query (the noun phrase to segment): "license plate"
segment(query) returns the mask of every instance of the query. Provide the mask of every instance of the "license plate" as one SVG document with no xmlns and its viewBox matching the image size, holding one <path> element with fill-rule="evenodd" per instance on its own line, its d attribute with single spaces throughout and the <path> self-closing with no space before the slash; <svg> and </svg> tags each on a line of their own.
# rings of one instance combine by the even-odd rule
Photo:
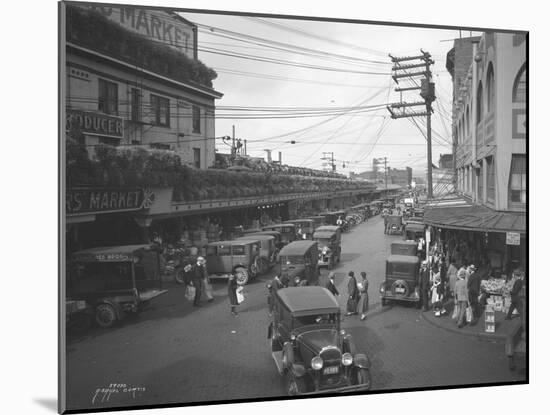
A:
<svg viewBox="0 0 550 415">
<path fill-rule="evenodd" d="M 339 367 L 337 366 L 333 366 L 331 367 L 326 367 L 323 372 L 326 375 L 333 374 L 337 374 L 339 371 Z"/>
<path fill-rule="evenodd" d="M 400 293 L 401 294 L 405 292 L 405 289 L 403 288 L 398 287 L 395 289 L 396 293 Z"/>
</svg>

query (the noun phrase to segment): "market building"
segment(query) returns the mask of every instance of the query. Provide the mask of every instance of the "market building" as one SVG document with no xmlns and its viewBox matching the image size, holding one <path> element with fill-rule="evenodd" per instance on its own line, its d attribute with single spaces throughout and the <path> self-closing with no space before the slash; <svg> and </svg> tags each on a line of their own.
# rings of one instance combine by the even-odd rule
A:
<svg viewBox="0 0 550 415">
<path fill-rule="evenodd" d="M 489 261 L 495 273 L 509 276 L 514 268 L 527 266 L 527 222 L 526 218 L 527 198 L 526 60 L 527 42 L 525 34 L 502 33 L 486 33 L 479 37 L 457 39 L 447 58 L 447 67 L 453 78 L 454 87 L 453 102 L 453 150 L 456 181 L 456 192 L 453 197 L 429 202 L 425 217 L 426 223 L 456 241 L 463 240 L 471 247 L 464 260 L 475 262 Z"/>
</svg>

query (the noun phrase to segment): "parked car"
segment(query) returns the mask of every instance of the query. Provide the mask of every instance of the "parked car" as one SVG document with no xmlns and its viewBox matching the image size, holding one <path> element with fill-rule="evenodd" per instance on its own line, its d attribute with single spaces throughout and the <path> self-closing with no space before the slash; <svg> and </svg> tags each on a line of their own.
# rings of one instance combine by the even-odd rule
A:
<svg viewBox="0 0 550 415">
<path fill-rule="evenodd" d="M 245 285 L 250 279 L 254 279 L 258 275 L 260 266 L 260 241 L 251 237 L 248 239 L 243 239 L 228 241 L 222 241 L 212 242 L 206 245 L 206 257 L 208 273 L 213 277 L 228 278 L 230 274 L 235 274 L 238 285 Z"/>
<path fill-rule="evenodd" d="M 420 261 L 417 256 L 407 255 L 390 255 L 386 261 L 385 279 L 380 286 L 380 290 L 381 302 L 383 306 L 389 301 L 402 301 L 413 302 L 420 307 L 419 282 L 419 265 Z"/>
<path fill-rule="evenodd" d="M 152 299 L 166 292 L 162 287 L 159 265 L 159 251 L 150 245 L 124 245 L 122 246 L 100 247 L 82 250 L 73 254 L 67 281 L 67 297 L 81 305 L 81 308 L 92 310 L 97 324 L 102 327 L 110 327 L 130 313 L 137 313 L 144 309 Z"/>
<path fill-rule="evenodd" d="M 311 216 L 306 218 L 306 219 L 310 219 L 314 221 L 314 231 L 317 227 L 322 226 L 324 225 L 325 216 L 319 216 Z"/>
<path fill-rule="evenodd" d="M 258 274 L 261 275 L 269 271 L 277 262 L 277 258 L 278 250 L 275 245 L 275 236 L 263 234 L 248 234 L 244 236 L 236 239 L 237 240 L 258 240 L 260 243 L 260 257 L 258 263 Z"/>
<path fill-rule="evenodd" d="M 296 240 L 296 227 L 294 224 L 286 223 L 279 224 L 274 224 L 267 226 L 263 227 L 262 230 L 267 231 L 275 231 L 280 232 L 281 236 L 281 243 L 287 244 L 291 242 Z"/>
<path fill-rule="evenodd" d="M 313 236 L 313 240 L 317 242 L 318 246 L 318 266 L 326 266 L 329 270 L 333 268 L 335 264 L 340 262 L 341 256 L 341 227 L 325 225 L 317 228 Z"/>
<path fill-rule="evenodd" d="M 403 235 L 403 227 L 402 216 L 398 215 L 388 215 L 387 220 L 387 232 L 389 235 L 398 234 Z"/>
<path fill-rule="evenodd" d="M 245 236 L 254 235 L 265 235 L 272 236 L 276 239 L 274 243 L 277 250 L 279 251 L 285 244 L 282 240 L 282 236 L 281 232 L 269 230 L 263 231 L 264 230 L 261 230 L 257 231 L 245 232 Z"/>
<path fill-rule="evenodd" d="M 418 242 L 421 238 L 425 238 L 425 224 L 417 222 L 413 222 L 409 220 L 409 222 L 405 225 L 405 229 L 404 236 L 405 240 L 413 240 Z"/>
<path fill-rule="evenodd" d="M 287 281 L 286 286 L 318 285 L 319 275 L 320 274 L 317 262 L 318 254 L 317 242 L 306 240 L 292 242 L 281 249 L 279 253 L 280 273 L 280 277 L 282 281 Z"/>
<path fill-rule="evenodd" d="M 312 238 L 315 227 L 315 222 L 311 219 L 296 219 L 290 220 L 284 223 L 294 224 L 296 229 L 296 239 L 307 239 L 311 240 Z"/>
<path fill-rule="evenodd" d="M 370 361 L 366 354 L 358 351 L 351 335 L 345 333 L 340 326 L 340 307 L 332 294 L 324 287 L 297 287 L 280 289 L 274 293 L 272 320 L 268 328 L 268 337 L 271 341 L 271 351 L 279 373 L 286 377 L 286 387 L 288 395 L 297 395 L 367 391 L 371 388 Z"/>
</svg>

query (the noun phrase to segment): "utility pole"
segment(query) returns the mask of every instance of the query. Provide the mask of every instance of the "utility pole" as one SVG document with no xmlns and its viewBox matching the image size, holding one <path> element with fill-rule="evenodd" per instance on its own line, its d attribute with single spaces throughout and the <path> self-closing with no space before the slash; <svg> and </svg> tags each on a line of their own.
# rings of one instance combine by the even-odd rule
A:
<svg viewBox="0 0 550 415">
<path fill-rule="evenodd" d="M 432 154 L 431 131 L 431 115 L 433 111 L 431 103 L 435 100 L 435 85 L 432 81 L 432 74 L 430 69 L 430 65 L 435 64 L 429 53 L 421 50 L 421 55 L 410 57 L 397 57 L 389 56 L 394 64 L 392 69 L 395 73 L 391 76 L 398 85 L 398 79 L 405 78 L 411 79 L 417 85 L 412 87 L 396 88 L 395 91 L 401 93 L 401 102 L 389 105 L 387 108 L 391 115 L 392 119 L 427 116 L 427 153 L 428 175 L 427 179 L 428 185 L 428 198 L 433 198 L 432 174 Z M 425 101 L 421 101 L 408 103 L 403 101 L 402 92 L 420 89 L 420 95 Z M 407 112 L 405 108 L 415 106 L 424 106 L 426 111 L 420 112 L 411 111 Z M 421 63 L 402 65 L 401 62 L 410 61 L 419 60 Z M 424 70 L 420 72 L 408 72 L 408 69 L 423 68 Z M 422 76 L 420 87 L 413 77 Z M 401 112 L 393 110 L 401 108 Z"/>
<path fill-rule="evenodd" d="M 334 162 L 334 153 L 332 152 L 323 152 L 323 156 L 321 159 L 321 160 L 328 161 L 330 160 L 331 169 L 334 173 L 336 170 L 336 166 Z M 330 155 L 330 159 L 328 156 L 326 155 Z"/>
<path fill-rule="evenodd" d="M 236 155 L 235 135 L 235 127 L 233 124 L 232 129 L 232 156 L 235 157 Z"/>
</svg>

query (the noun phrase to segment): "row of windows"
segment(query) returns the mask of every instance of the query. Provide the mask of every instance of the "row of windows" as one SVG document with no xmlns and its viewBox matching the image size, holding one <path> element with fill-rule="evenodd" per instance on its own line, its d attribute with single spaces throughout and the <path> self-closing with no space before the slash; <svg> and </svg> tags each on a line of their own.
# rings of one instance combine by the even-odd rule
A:
<svg viewBox="0 0 550 415">
<path fill-rule="evenodd" d="M 485 88 L 486 90 L 484 94 L 483 82 L 479 81 L 476 94 L 476 104 L 475 125 L 479 124 L 483 118 L 485 113 L 489 113 L 494 110 L 495 100 L 495 78 L 493 66 L 489 64 L 486 77 Z M 523 65 L 516 76 L 513 86 L 512 93 L 512 102 L 517 103 L 526 103 L 526 76 L 525 65 Z M 466 109 L 458 123 L 458 127 L 457 134 L 459 142 L 463 142 L 470 134 L 470 109 L 468 104 Z"/>
<path fill-rule="evenodd" d="M 522 207 L 526 202 L 527 184 L 526 155 L 513 154 L 512 157 L 508 191 L 508 201 L 511 207 Z M 478 200 L 483 200 L 484 187 L 486 187 L 486 200 L 491 204 L 495 202 L 496 193 L 495 174 L 495 164 L 493 156 L 485 158 L 485 163 L 486 169 L 482 168 L 475 170 L 477 178 L 477 184 L 476 191 Z M 461 190 L 469 193 L 475 190 L 473 188 L 474 183 L 472 175 L 473 170 L 465 168 L 458 171 Z M 486 171 L 486 178 L 484 173 Z"/>
<path fill-rule="evenodd" d="M 107 114 L 118 115 L 118 84 L 101 79 L 99 79 L 98 98 L 98 110 Z M 165 127 L 170 127 L 170 99 L 152 94 L 150 94 L 150 105 L 151 109 L 147 115 L 151 118 L 154 125 Z M 137 122 L 142 121 L 142 95 L 140 89 L 134 88 L 131 90 L 130 103 L 130 112 L 131 120 Z M 201 133 L 201 112 L 199 106 L 192 105 L 192 129 L 193 133 Z"/>
</svg>

